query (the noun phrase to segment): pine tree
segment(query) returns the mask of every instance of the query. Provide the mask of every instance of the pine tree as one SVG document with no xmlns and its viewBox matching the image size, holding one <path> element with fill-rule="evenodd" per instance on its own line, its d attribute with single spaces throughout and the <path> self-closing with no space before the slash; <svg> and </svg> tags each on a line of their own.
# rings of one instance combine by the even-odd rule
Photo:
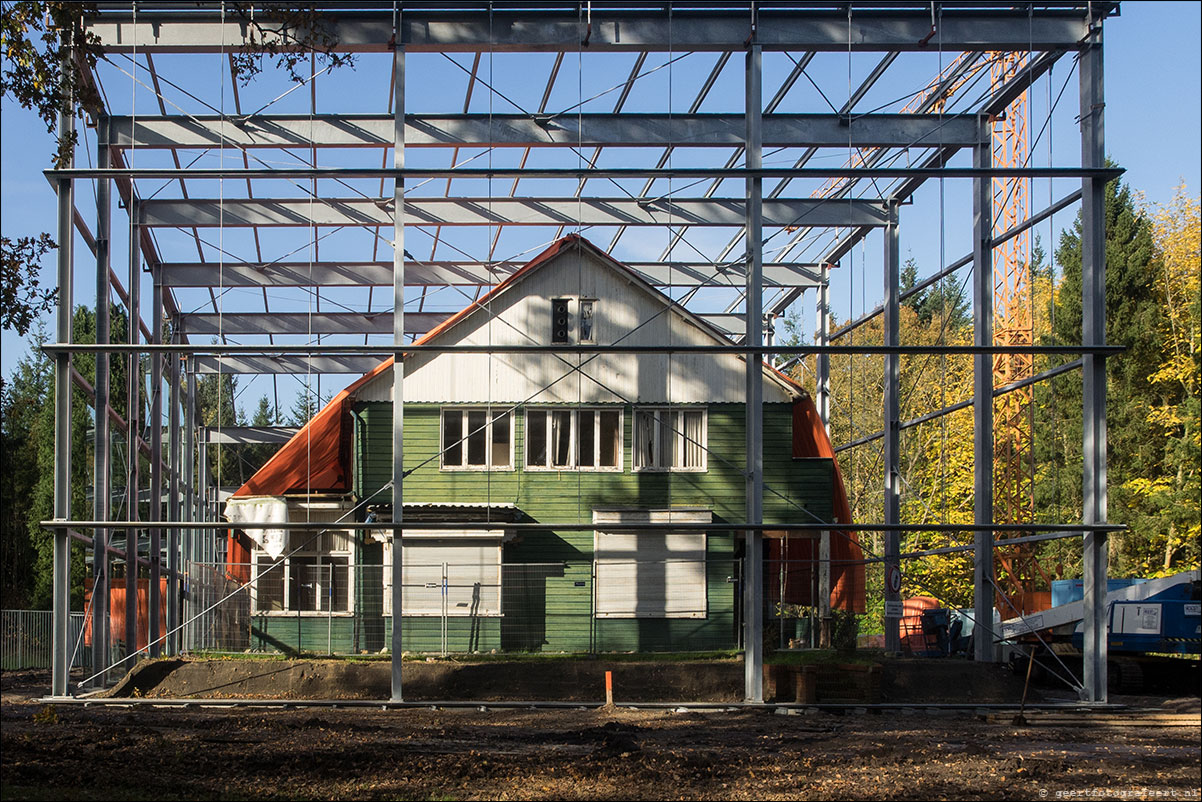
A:
<svg viewBox="0 0 1202 802">
<path fill-rule="evenodd" d="M 1148 410 L 1160 399 L 1149 378 L 1156 371 L 1163 350 L 1161 329 L 1164 311 L 1154 283 L 1161 268 L 1155 249 L 1152 221 L 1138 208 L 1130 187 L 1114 180 L 1107 185 L 1105 196 L 1106 234 L 1106 342 L 1127 348 L 1122 354 L 1107 359 L 1107 400 L 1109 520 L 1131 526 L 1131 532 L 1111 538 L 1111 573 L 1122 576 L 1144 573 L 1156 515 L 1134 489 L 1160 475 L 1167 446 L 1165 433 L 1148 423 Z M 1074 373 L 1056 379 L 1051 393 L 1042 396 L 1041 431 L 1035 436 L 1042 475 L 1037 482 L 1037 507 L 1049 510 L 1062 521 L 1079 520 L 1081 513 L 1081 375 Z M 1073 228 L 1062 233 L 1056 257 L 1064 273 L 1056 290 L 1051 328 L 1053 341 L 1066 345 L 1082 342 L 1082 309 L 1081 222 L 1079 217 Z M 1077 561 L 1072 549 L 1060 548 L 1065 563 Z"/>
</svg>

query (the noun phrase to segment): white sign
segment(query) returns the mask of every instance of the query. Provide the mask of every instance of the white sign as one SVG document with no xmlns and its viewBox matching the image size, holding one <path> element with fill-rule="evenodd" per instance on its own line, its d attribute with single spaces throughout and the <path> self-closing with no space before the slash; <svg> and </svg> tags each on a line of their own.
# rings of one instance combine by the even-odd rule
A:
<svg viewBox="0 0 1202 802">
<path fill-rule="evenodd" d="M 1114 606 L 1114 620 L 1112 624 L 1112 631 L 1123 634 L 1161 634 L 1161 605 L 1144 603 L 1121 603 Z"/>
<path fill-rule="evenodd" d="M 885 618 L 890 619 L 899 619 L 903 617 L 904 613 L 904 604 L 900 601 L 885 601 Z"/>
<path fill-rule="evenodd" d="M 1202 604 L 1198 603 L 1186 603 L 1184 606 L 1184 616 L 1198 616 L 1202 615 Z"/>
</svg>

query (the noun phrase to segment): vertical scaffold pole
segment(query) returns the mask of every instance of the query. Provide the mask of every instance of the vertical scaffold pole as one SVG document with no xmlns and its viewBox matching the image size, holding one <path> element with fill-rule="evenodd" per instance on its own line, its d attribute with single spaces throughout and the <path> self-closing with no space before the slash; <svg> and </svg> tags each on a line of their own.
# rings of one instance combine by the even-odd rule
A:
<svg viewBox="0 0 1202 802">
<path fill-rule="evenodd" d="M 745 701 L 757 704 L 763 701 L 762 641 L 763 637 L 763 584 L 762 533 L 757 529 L 748 529 L 745 536 L 744 583 Z M 763 389 L 762 355 L 748 352 L 745 363 L 746 371 L 745 405 L 746 412 L 746 521 L 757 526 L 762 523 L 763 487 L 762 399 Z M 750 175 L 746 180 L 746 232 L 747 254 L 746 290 L 746 345 L 756 347 L 763 345 L 762 275 L 762 178 Z M 746 57 L 746 168 L 758 171 L 762 164 L 762 47 L 754 42 L 755 32 L 753 22 L 752 42 Z"/>
<path fill-rule="evenodd" d="M 93 507 L 96 520 L 107 521 L 111 513 L 111 425 L 109 414 L 110 400 L 110 355 L 99 350 L 96 354 L 94 395 L 95 422 L 94 451 L 94 490 Z M 110 534 L 108 529 L 96 529 L 93 534 L 92 648 L 94 672 L 98 672 L 111 663 L 109 612 L 111 564 L 108 549 Z M 105 177 L 97 180 L 96 259 L 96 343 L 107 346 L 110 339 L 111 201 L 111 181 Z M 106 115 L 97 121 L 97 166 L 105 170 L 110 164 L 110 118 Z M 98 685 L 105 684 L 105 675 L 95 678 Z"/>
<path fill-rule="evenodd" d="M 974 523 L 979 526 L 988 526 L 993 524 L 993 380 L 992 357 L 985 352 L 974 355 Z M 991 347 L 993 339 L 992 186 L 989 178 L 973 178 L 973 276 L 974 345 Z M 974 532 L 974 659 L 980 662 L 993 661 L 993 620 L 994 598 L 993 533 L 985 528 Z M 991 164 L 991 133 L 985 124 L 981 134 L 981 143 L 974 147 L 974 168 L 989 168 Z"/>
<path fill-rule="evenodd" d="M 70 541 L 66 529 L 55 529 L 53 535 L 52 612 L 52 696 L 67 695 L 69 664 L 70 562 Z M 53 517 L 58 521 L 70 519 L 71 437 L 71 355 L 65 351 L 57 351 L 55 357 L 55 401 L 54 448 L 55 452 Z M 72 343 L 73 291 L 73 185 L 70 178 L 57 180 L 57 212 L 58 258 L 57 262 L 58 298 L 56 337 L 58 344 Z M 73 104 L 69 94 L 58 116 L 58 142 L 67 141 L 74 129 Z M 65 50 L 60 68 L 64 76 L 75 69 L 69 45 Z M 73 167 L 73 147 L 64 167 Z"/>
<path fill-rule="evenodd" d="M 1085 353 L 1083 357 L 1083 515 L 1086 525 L 1104 524 L 1107 520 L 1107 431 L 1106 418 L 1107 396 L 1106 359 L 1104 355 Z M 1107 534 L 1090 532 L 1084 535 L 1084 695 L 1086 701 L 1107 702 L 1108 626 L 1105 601 L 1108 567 Z M 1106 343 L 1105 268 L 1105 179 L 1094 177 L 1083 179 L 1082 210 L 1082 271 L 1083 345 L 1100 346 Z M 1101 22 L 1091 20 L 1091 36 L 1082 49 L 1079 69 L 1082 166 L 1086 168 L 1105 167 L 1103 64 Z"/>
<path fill-rule="evenodd" d="M 883 455 L 884 459 L 884 522 L 888 527 L 900 524 L 900 356 L 894 353 L 884 355 L 883 419 L 884 429 Z M 900 266 L 898 210 L 896 203 L 889 203 L 889 221 L 884 230 L 884 306 L 884 344 L 891 347 L 899 345 L 899 272 Z M 900 548 L 898 529 L 888 529 L 885 533 L 885 549 L 886 571 L 893 576 L 900 576 L 899 554 Z M 900 652 L 900 618 L 887 615 L 885 623 L 885 649 L 890 652 Z M 890 580 L 885 585 L 885 601 L 896 603 L 901 600 L 900 588 L 895 589 Z"/>
<path fill-rule="evenodd" d="M 393 287 L 394 297 L 393 331 L 396 350 L 393 371 L 392 447 L 393 451 L 392 478 L 392 519 L 396 524 L 403 521 L 403 487 L 404 465 L 403 433 L 404 415 L 404 360 L 400 350 L 404 343 L 405 268 L 404 257 L 404 180 L 398 176 L 394 181 L 394 228 L 393 245 L 394 267 Z M 402 678 L 402 620 L 403 536 L 399 530 L 392 532 L 391 600 L 392 610 L 391 633 L 391 700 L 398 702 L 403 701 Z M 394 64 L 395 68 L 394 127 L 394 168 L 403 169 L 405 165 L 405 50 L 401 25 L 401 12 L 398 4 L 394 16 Z"/>
</svg>

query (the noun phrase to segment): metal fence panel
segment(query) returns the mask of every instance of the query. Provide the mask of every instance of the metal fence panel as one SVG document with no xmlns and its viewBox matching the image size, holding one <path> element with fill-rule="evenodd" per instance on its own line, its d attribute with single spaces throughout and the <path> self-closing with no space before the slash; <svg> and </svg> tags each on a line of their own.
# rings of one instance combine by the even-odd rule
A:
<svg viewBox="0 0 1202 802">
<path fill-rule="evenodd" d="M 34 669 L 47 669 L 51 667 L 52 644 L 52 612 L 37 610 L 2 610 L 0 614 L 0 666 L 5 670 Z M 85 613 L 70 613 L 69 628 L 69 648 L 73 655 L 72 668 L 91 668 L 91 649 L 84 643 Z"/>
</svg>

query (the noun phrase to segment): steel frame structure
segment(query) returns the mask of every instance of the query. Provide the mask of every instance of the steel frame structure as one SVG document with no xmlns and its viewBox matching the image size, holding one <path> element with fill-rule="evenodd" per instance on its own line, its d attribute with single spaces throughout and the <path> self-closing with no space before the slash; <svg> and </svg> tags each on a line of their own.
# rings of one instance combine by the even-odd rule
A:
<svg viewBox="0 0 1202 802">
<path fill-rule="evenodd" d="M 205 450 L 213 443 L 278 442 L 287 429 L 207 428 L 197 417 L 197 380 L 207 374 L 359 373 L 386 354 L 399 354 L 449 313 L 434 302 L 446 290 L 470 304 L 521 264 L 543 234 L 593 228 L 616 250 L 639 228 L 662 231 L 667 245 L 656 258 L 631 259 L 633 268 L 683 306 L 727 331 L 730 352 L 747 354 L 747 500 L 744 623 L 746 701 L 762 702 L 762 476 L 761 379 L 752 354 L 818 354 L 818 403 L 824 421 L 833 414 L 828 360 L 840 335 L 883 313 L 885 343 L 858 349 L 886 362 L 882 432 L 846 447 L 880 438 L 885 460 L 885 519 L 847 529 L 886 532 L 886 564 L 902 560 L 898 479 L 900 417 L 898 367 L 902 352 L 974 354 L 975 524 L 951 529 L 974 532 L 976 621 L 992 621 L 995 534 L 1032 532 L 1013 541 L 1083 534 L 1087 610 L 1084 700 L 1106 700 L 1106 534 L 1105 386 L 1104 263 L 1104 161 L 1102 25 L 1118 3 L 727 3 L 479 1 L 330 4 L 323 19 L 339 50 L 388 64 L 387 114 L 318 111 L 315 58 L 307 81 L 310 113 L 266 112 L 281 97 L 247 113 L 230 70 L 252 22 L 223 4 L 101 3 L 87 27 L 106 47 L 106 61 L 84 78 L 100 88 L 107 105 L 95 120 L 95 165 L 47 171 L 58 194 L 59 315 L 54 353 L 56 385 L 54 544 L 54 697 L 67 696 L 70 535 L 93 530 L 97 666 L 108 666 L 107 602 L 114 554 L 150 569 L 150 653 L 180 650 L 178 578 L 216 553 L 209 532 L 219 528 Z M 993 509 L 993 397 L 1014 388 L 992 386 L 994 251 L 1011 237 L 1079 200 L 1083 220 L 1084 326 L 1080 347 L 1018 351 L 1079 354 L 1084 386 L 1085 519 L 1061 526 L 997 526 Z M 969 265 L 973 267 L 974 348 L 906 346 L 898 341 L 900 210 L 929 179 L 965 180 L 972 185 L 972 252 L 910 292 Z M 1079 67 L 1081 159 L 1063 167 L 999 169 L 991 163 L 990 120 L 1070 54 Z M 982 95 L 945 106 L 956 76 L 916 87 L 930 102 L 865 110 L 863 105 L 903 54 L 932 53 L 1013 51 L 1026 56 L 1014 74 Z M 71 384 L 85 389 L 97 411 L 97 443 L 108 443 L 113 425 L 127 440 L 126 517 L 113 514 L 111 450 L 96 447 L 92 520 L 69 505 Z M 830 269 L 878 230 L 883 235 L 883 306 L 831 334 Z M 1082 189 L 1005 232 L 994 232 L 991 183 L 1006 176 L 1079 178 Z M 571 58 L 634 58 L 626 79 L 601 94 L 554 112 L 562 65 Z M 642 79 L 684 57 L 713 62 L 696 92 L 679 112 L 671 90 L 654 111 L 627 111 Z M 526 110 L 498 90 L 490 68 L 496 54 L 543 54 L 553 62 L 536 110 Z M 76 233 L 95 256 L 97 345 L 72 343 Z M 467 74 L 467 90 L 453 110 L 427 110 L 411 95 L 435 55 Z M 818 342 L 788 349 L 765 343 L 765 330 L 808 291 L 815 293 Z M 218 58 L 225 72 L 218 106 L 186 92 L 173 59 Z M 841 108 L 832 105 L 806 69 L 821 54 L 846 54 L 849 95 Z M 394 432 L 393 531 L 401 531 L 404 361 L 394 366 Z M 111 265 L 113 187 L 128 218 L 125 285 Z M 117 108 L 104 71 L 154 95 L 154 110 Z M 742 70 L 743 109 L 705 112 L 714 87 Z M 368 233 L 353 260 L 321 257 L 322 240 L 348 230 Z M 129 420 L 111 408 L 110 361 L 127 361 Z M 128 343 L 112 343 L 108 307 L 114 292 L 131 313 Z M 788 97 L 804 77 L 831 109 L 789 111 Z M 274 228 L 309 231 L 304 258 L 283 250 L 269 235 Z M 262 311 L 225 311 L 224 296 L 234 291 L 261 295 Z M 151 520 L 139 521 L 139 454 L 147 459 Z M 452 229 L 482 230 L 485 245 L 471 250 L 448 244 Z M 93 352 L 98 362 L 94 387 L 72 368 L 72 356 Z M 765 86 L 765 57 L 783 55 L 791 63 L 780 82 Z M 308 310 L 281 308 L 271 295 L 287 288 L 304 292 Z M 861 153 L 842 169 L 808 166 L 823 153 Z M 93 222 L 77 204 L 77 184 L 96 181 Z M 850 83 L 853 53 L 880 58 L 856 86 Z M 353 308 L 330 295 L 332 290 L 367 289 L 366 308 Z M 169 86 L 207 109 L 196 114 L 167 99 Z M 393 650 L 393 701 L 402 701 L 399 648 Z M 136 632 L 136 593 L 126 593 L 127 632 Z M 373 289 L 390 286 L 393 304 L 373 307 Z M 393 609 L 400 610 L 400 558 L 394 561 Z M 977 659 L 992 660 L 990 639 L 977 638 Z M 766 147 L 792 166 L 763 166 Z M 805 182 L 837 178 L 814 197 Z M 166 604 L 168 633 L 158 632 L 158 604 Z M 149 554 L 137 554 L 139 530 L 149 532 Z M 161 573 L 170 577 L 165 603 L 156 591 Z M 235 246 L 221 238 L 239 229 L 249 233 Z M 432 246 L 426 260 L 412 256 L 418 242 Z M 952 163 L 960 151 L 971 152 L 971 167 Z M 514 230 L 536 232 L 511 245 Z M 886 643 L 899 643 L 894 619 Z M 215 154 L 220 166 L 195 165 Z M 262 36 L 279 30 L 259 20 Z"/>
</svg>

